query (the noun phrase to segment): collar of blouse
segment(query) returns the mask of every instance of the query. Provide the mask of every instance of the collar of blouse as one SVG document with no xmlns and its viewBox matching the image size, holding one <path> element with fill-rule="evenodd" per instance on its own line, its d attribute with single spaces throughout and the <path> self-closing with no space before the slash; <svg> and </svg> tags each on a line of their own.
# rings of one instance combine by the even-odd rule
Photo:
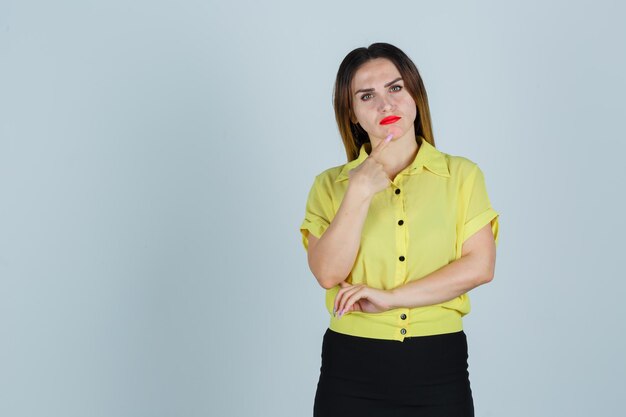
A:
<svg viewBox="0 0 626 417">
<path fill-rule="evenodd" d="M 401 172 L 401 174 L 408 175 L 412 175 L 420 172 L 422 167 L 424 167 L 435 174 L 445 177 L 451 177 L 445 155 L 421 137 L 421 144 L 415 159 L 410 165 Z M 359 165 L 369 156 L 365 145 L 361 145 L 358 158 L 344 165 L 336 180 L 338 182 L 349 179 L 348 172 Z"/>
</svg>

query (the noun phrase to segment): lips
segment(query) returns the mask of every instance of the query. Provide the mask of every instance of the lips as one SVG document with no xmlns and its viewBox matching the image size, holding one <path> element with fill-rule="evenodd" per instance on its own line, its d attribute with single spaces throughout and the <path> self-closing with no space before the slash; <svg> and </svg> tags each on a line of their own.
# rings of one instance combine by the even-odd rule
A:
<svg viewBox="0 0 626 417">
<path fill-rule="evenodd" d="M 402 118 L 398 116 L 389 116 L 387 117 L 386 117 L 379 122 L 380 125 L 385 125 L 392 124 L 396 122 Z"/>
</svg>

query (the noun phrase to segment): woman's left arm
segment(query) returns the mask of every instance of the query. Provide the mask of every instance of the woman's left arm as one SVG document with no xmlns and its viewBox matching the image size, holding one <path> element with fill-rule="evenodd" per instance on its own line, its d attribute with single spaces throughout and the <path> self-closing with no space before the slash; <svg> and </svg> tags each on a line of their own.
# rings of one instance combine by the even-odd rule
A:
<svg viewBox="0 0 626 417">
<path fill-rule="evenodd" d="M 354 286 L 345 286 L 339 291 L 335 299 L 335 307 L 337 312 L 344 313 L 353 310 L 360 310 L 358 300 L 363 300 L 375 310 L 380 311 L 397 308 L 411 308 L 432 305 L 448 301 L 468 292 L 472 289 L 489 282 L 493 279 L 495 267 L 496 249 L 491 224 L 490 222 L 463 242 L 462 253 L 460 258 L 433 272 L 422 278 L 387 291 L 376 289 L 362 285 Z"/>
<path fill-rule="evenodd" d="M 405 307 L 409 308 L 425 306 L 441 303 L 450 300 L 468 292 L 472 289 L 489 282 L 493 279 L 495 269 L 496 247 L 490 222 L 488 224 L 472 235 L 463 243 L 462 254 L 460 258 L 422 278 L 390 290 L 392 298 L 391 308 Z"/>
</svg>

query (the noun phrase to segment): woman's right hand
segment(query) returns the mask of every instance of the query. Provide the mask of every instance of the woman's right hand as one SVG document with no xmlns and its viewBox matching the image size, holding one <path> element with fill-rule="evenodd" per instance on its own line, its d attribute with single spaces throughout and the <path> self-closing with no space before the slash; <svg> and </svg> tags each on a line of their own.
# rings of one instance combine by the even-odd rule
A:
<svg viewBox="0 0 626 417">
<path fill-rule="evenodd" d="M 391 183 L 378 159 L 388 144 L 381 141 L 366 159 L 357 167 L 349 172 L 349 184 L 338 210 L 323 235 L 318 240 L 309 232 L 308 261 L 312 272 L 322 287 L 326 289 L 332 288 L 346 279 L 353 267 L 360 247 L 362 229 L 373 197 L 376 193 L 385 189 Z M 366 310 L 372 306 L 361 301 L 359 307 Z"/>
<path fill-rule="evenodd" d="M 390 141 L 386 140 L 382 140 L 372 151 L 368 157 L 357 167 L 349 171 L 349 186 L 356 187 L 363 191 L 367 197 L 371 197 L 389 186 L 390 180 L 382 165 L 377 159 L 388 145 Z"/>
</svg>

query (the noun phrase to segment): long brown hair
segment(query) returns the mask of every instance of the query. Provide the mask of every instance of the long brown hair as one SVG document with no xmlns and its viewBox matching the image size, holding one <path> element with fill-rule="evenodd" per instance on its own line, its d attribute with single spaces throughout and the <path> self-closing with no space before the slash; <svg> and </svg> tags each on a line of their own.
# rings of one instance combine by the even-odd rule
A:
<svg viewBox="0 0 626 417">
<path fill-rule="evenodd" d="M 356 72 L 364 63 L 377 58 L 384 58 L 390 60 L 396 67 L 402 76 L 405 87 L 416 103 L 417 115 L 414 123 L 416 139 L 421 136 L 431 144 L 435 146 L 427 95 L 421 77 L 416 66 L 406 54 L 398 48 L 390 44 L 384 43 L 375 43 L 366 48 L 362 47 L 355 49 L 348 54 L 342 62 L 337 73 L 333 96 L 335 115 L 339 130 L 345 148 L 348 161 L 356 159 L 362 145 L 370 142 L 368 135 L 359 124 L 352 122 L 352 101 L 351 84 Z"/>
</svg>

